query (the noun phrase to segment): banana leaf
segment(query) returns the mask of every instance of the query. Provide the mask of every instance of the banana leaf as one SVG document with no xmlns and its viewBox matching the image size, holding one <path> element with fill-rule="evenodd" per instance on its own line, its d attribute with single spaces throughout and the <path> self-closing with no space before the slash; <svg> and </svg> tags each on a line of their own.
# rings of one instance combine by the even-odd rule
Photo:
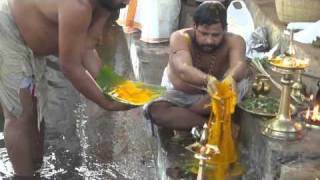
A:
<svg viewBox="0 0 320 180">
<path fill-rule="evenodd" d="M 96 79 L 96 81 L 99 86 L 103 92 L 107 92 L 111 90 L 112 88 L 125 81 L 126 79 L 122 76 L 114 72 L 112 68 L 106 65 L 104 65 L 101 69 Z"/>
<path fill-rule="evenodd" d="M 129 101 L 129 100 L 118 97 L 117 93 L 115 93 L 115 90 L 117 86 L 126 81 L 128 80 L 124 78 L 124 77 L 114 72 L 110 66 L 104 65 L 100 71 L 96 79 L 96 81 L 103 93 L 108 96 L 114 100 L 123 103 L 133 105 L 138 105 L 138 106 L 146 103 L 148 102 L 143 102 L 137 103 Z M 165 92 L 165 88 L 160 86 L 137 81 L 131 81 L 135 83 L 137 87 L 148 89 L 154 93 L 154 94 L 150 100 L 152 100 L 159 97 Z"/>
</svg>

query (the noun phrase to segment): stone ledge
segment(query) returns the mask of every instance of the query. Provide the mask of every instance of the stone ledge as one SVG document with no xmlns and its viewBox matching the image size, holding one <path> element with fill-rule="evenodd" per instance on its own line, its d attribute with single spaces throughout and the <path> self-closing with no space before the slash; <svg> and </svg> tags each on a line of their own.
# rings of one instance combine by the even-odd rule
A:
<svg viewBox="0 0 320 180">
<path fill-rule="evenodd" d="M 297 141 L 280 141 L 266 137 L 261 134 L 261 129 L 264 123 L 268 121 L 267 119 L 264 120 L 260 117 L 254 116 L 248 113 L 244 112 L 241 115 L 241 126 L 242 128 L 240 136 L 240 141 L 243 147 L 241 150 L 241 159 L 242 164 L 246 165 L 247 172 L 243 177 L 243 179 L 279 179 L 281 176 L 286 177 L 293 172 L 287 170 L 293 168 L 299 171 L 311 172 L 305 175 L 316 175 L 313 167 L 308 167 L 304 164 L 312 161 L 313 160 L 320 160 L 320 153 L 318 141 L 320 140 L 319 131 L 313 130 L 305 129 L 306 133 L 302 139 Z"/>
</svg>

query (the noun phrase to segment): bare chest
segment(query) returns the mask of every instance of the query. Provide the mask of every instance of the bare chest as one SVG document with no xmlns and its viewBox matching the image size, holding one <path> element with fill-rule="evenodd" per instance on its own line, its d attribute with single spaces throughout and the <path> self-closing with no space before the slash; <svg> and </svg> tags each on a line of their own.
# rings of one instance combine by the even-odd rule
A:
<svg viewBox="0 0 320 180">
<path fill-rule="evenodd" d="M 222 79 L 226 71 L 228 70 L 229 64 L 228 50 L 225 48 L 214 53 L 206 54 L 196 50 L 193 50 L 191 54 L 192 54 L 192 60 L 193 66 L 205 73 L 210 74 L 218 78 L 218 79 Z"/>
<path fill-rule="evenodd" d="M 37 54 L 44 55 L 50 54 L 54 54 L 58 53 L 59 49 L 59 24 L 57 2 L 51 1 L 45 1 L 41 3 L 34 3 L 28 2 L 21 3 L 17 0 L 13 0 L 11 5 L 14 18 L 19 29 L 21 35 L 26 44 Z M 106 21 L 109 17 L 109 14 L 101 10 L 97 10 L 92 16 L 90 25 L 87 30 L 85 46 L 88 48 L 93 48 L 102 40 L 103 28 Z M 26 20 L 25 15 L 28 11 L 28 17 Z M 83 18 L 79 17 L 80 18 L 73 21 L 81 20 Z"/>
</svg>

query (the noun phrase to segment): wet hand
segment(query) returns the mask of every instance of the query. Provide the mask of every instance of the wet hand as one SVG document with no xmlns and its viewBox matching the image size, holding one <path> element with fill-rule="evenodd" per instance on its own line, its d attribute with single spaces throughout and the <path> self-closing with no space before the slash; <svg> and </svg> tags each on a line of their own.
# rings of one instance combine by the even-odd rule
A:
<svg viewBox="0 0 320 180">
<path fill-rule="evenodd" d="M 236 82 L 233 78 L 232 76 L 228 76 L 222 81 L 229 81 L 232 87 L 232 91 L 235 92 L 237 92 L 237 86 Z"/>
<path fill-rule="evenodd" d="M 207 80 L 207 90 L 210 95 L 214 95 L 217 91 L 217 87 L 216 84 L 218 81 L 214 76 L 210 75 L 208 75 Z"/>
<path fill-rule="evenodd" d="M 124 111 L 132 109 L 138 107 L 138 106 L 128 104 L 117 102 L 115 102 L 114 109 L 115 110 L 120 111 Z"/>
<path fill-rule="evenodd" d="M 107 101 L 104 107 L 104 109 L 105 109 L 109 111 L 123 111 L 130 110 L 130 109 L 138 107 L 139 106 L 136 106 L 132 105 L 119 102 L 111 100 L 110 100 L 108 101 Z"/>
</svg>

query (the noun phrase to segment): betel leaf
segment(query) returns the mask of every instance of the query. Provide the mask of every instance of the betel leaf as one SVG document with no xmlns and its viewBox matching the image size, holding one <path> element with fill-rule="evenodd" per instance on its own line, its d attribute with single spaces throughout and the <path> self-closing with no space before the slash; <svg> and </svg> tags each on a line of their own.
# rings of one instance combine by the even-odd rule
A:
<svg viewBox="0 0 320 180">
<path fill-rule="evenodd" d="M 275 116 L 278 111 L 279 103 L 280 102 L 276 99 L 271 97 L 259 96 L 257 97 L 249 97 L 245 99 L 240 103 L 239 102 L 239 107 L 248 112 L 259 115 L 266 116 Z"/>
<path fill-rule="evenodd" d="M 125 78 L 118 74 L 114 72 L 112 68 L 106 65 L 104 65 L 101 69 L 96 79 L 97 84 L 99 85 L 103 92 L 111 90 L 109 89 L 113 87 L 114 87 L 124 81 L 125 81 Z"/>
</svg>

